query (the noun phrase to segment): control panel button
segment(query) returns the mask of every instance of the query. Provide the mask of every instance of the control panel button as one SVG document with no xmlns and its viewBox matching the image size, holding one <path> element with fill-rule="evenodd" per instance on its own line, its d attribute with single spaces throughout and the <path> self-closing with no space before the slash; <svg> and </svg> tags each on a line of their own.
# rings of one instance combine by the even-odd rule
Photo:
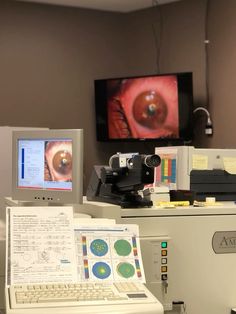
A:
<svg viewBox="0 0 236 314">
<path fill-rule="evenodd" d="M 161 266 L 161 272 L 167 272 L 167 266 Z"/>
<path fill-rule="evenodd" d="M 161 255 L 163 256 L 167 256 L 167 250 L 161 250 Z"/>
<path fill-rule="evenodd" d="M 167 249 L 167 243 L 168 242 L 165 241 L 161 242 L 161 248 L 165 249 L 166 247 Z"/>
<path fill-rule="evenodd" d="M 166 281 L 168 278 L 167 274 L 162 274 L 161 277 L 162 281 Z"/>
</svg>

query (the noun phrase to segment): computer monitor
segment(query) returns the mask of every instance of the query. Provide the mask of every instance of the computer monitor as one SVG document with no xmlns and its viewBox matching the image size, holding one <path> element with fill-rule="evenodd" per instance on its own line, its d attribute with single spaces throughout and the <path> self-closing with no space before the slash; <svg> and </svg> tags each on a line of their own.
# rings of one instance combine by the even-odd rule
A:
<svg viewBox="0 0 236 314">
<path fill-rule="evenodd" d="M 52 203 L 75 204 L 81 204 L 83 193 L 83 129 L 63 129 L 65 130 L 13 131 L 12 182 L 12 199 L 17 200 Z"/>
</svg>

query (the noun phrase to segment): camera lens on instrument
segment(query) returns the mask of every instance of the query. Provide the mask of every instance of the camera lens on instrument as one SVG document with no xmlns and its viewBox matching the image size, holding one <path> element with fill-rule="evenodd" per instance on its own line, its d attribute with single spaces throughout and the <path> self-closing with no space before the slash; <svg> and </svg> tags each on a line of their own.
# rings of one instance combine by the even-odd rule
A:
<svg viewBox="0 0 236 314">
<path fill-rule="evenodd" d="M 144 163 L 147 167 L 151 167 L 151 168 L 159 166 L 161 162 L 161 157 L 160 159 L 159 155 L 153 154 L 155 155 L 146 155 L 144 158 Z"/>
</svg>

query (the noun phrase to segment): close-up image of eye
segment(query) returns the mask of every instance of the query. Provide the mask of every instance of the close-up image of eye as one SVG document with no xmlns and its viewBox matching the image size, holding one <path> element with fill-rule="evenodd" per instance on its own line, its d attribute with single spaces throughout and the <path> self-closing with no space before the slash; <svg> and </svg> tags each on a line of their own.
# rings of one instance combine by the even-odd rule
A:
<svg viewBox="0 0 236 314">
<path fill-rule="evenodd" d="M 109 97 L 108 102 L 109 138 L 176 138 L 179 136 L 178 132 L 179 126 L 178 103 L 178 99 L 177 80 L 175 76 L 169 75 L 170 76 L 127 79 L 119 82 L 119 89 L 117 85 L 115 92 Z"/>
<path fill-rule="evenodd" d="M 158 93 L 152 90 L 148 90 L 150 91 L 145 91 L 139 94 L 138 94 L 133 103 L 133 115 L 135 120 L 141 125 L 151 128 L 151 129 L 155 129 L 162 126 L 164 123 L 166 119 L 168 113 L 168 109 L 166 104 L 163 100 L 158 94 Z"/>
<path fill-rule="evenodd" d="M 45 172 L 44 170 L 45 181 L 51 181 L 72 182 L 72 141 L 48 141 L 45 145 Z"/>
</svg>

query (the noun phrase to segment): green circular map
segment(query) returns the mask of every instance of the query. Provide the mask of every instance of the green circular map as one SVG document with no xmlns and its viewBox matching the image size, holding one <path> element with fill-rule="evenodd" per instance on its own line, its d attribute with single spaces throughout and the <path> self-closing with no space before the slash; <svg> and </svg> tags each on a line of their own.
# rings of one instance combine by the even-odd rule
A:
<svg viewBox="0 0 236 314">
<path fill-rule="evenodd" d="M 107 254 L 108 250 L 108 246 L 106 242 L 104 240 L 100 239 L 96 239 L 94 240 L 93 240 L 90 246 L 90 249 L 93 254 L 97 256 L 103 256 Z"/>
<path fill-rule="evenodd" d="M 119 240 L 117 240 L 114 245 L 114 248 L 116 252 L 119 256 L 128 256 L 131 252 L 132 248 L 130 244 L 127 240 L 121 239 Z"/>
<path fill-rule="evenodd" d="M 135 273 L 135 269 L 133 265 L 129 263 L 125 262 L 124 262 L 117 264 L 117 272 L 121 277 L 128 278 L 132 277 Z"/>
</svg>

